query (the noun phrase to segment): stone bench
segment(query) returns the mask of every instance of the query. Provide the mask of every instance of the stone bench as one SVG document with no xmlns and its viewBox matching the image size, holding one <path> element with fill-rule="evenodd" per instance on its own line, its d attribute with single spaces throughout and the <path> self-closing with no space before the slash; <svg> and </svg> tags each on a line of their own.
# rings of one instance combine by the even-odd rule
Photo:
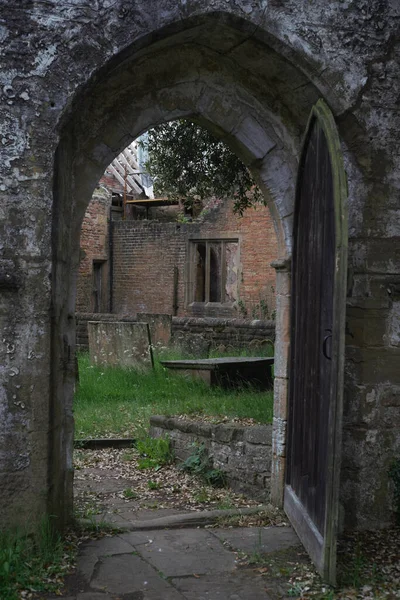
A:
<svg viewBox="0 0 400 600">
<path fill-rule="evenodd" d="M 237 388 L 244 384 L 250 384 L 261 390 L 272 389 L 273 383 L 272 366 L 274 362 L 274 357 L 227 357 L 225 358 L 215 358 L 188 360 L 183 360 L 161 361 L 162 365 L 169 369 L 181 372 L 203 380 L 210 386 L 219 386 L 225 388 Z"/>
</svg>

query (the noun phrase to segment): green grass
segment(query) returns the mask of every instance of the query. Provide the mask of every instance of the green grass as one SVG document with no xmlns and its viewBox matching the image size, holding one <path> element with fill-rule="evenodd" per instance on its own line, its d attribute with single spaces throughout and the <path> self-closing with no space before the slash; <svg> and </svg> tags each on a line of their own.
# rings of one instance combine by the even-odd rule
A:
<svg viewBox="0 0 400 600">
<path fill-rule="evenodd" d="M 39 592 L 57 592 L 60 587 L 60 578 L 64 575 L 69 562 L 66 558 L 69 551 L 59 535 L 53 531 L 48 520 L 43 520 L 35 534 L 29 534 L 18 531 L 0 531 L 0 598 L 10 600 L 20 600 L 22 590 L 27 590 Z"/>
<path fill-rule="evenodd" d="M 102 437 L 112 434 L 125 437 L 143 437 L 148 426 L 148 419 L 153 414 L 162 414 L 167 415 L 200 413 L 209 415 L 235 417 L 251 417 L 262 423 L 272 422 L 273 398 L 272 391 L 260 392 L 248 387 L 232 391 L 209 387 L 201 381 L 171 373 L 156 358 L 154 371 L 144 372 L 119 368 L 106 368 L 90 365 L 88 356 L 84 354 L 79 357 L 80 383 L 76 392 L 74 407 L 76 431 L 76 438 Z M 168 358 L 173 358 L 169 353 Z"/>
</svg>

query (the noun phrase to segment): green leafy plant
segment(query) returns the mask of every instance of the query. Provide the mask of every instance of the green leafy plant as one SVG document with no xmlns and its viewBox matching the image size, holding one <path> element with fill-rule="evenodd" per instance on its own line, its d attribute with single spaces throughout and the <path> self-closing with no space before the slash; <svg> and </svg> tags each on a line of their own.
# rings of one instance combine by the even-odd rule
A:
<svg viewBox="0 0 400 600">
<path fill-rule="evenodd" d="M 367 563 L 364 553 L 360 544 L 358 544 L 355 549 L 354 554 L 349 558 L 344 566 L 341 575 L 341 584 L 350 586 L 357 589 L 369 581 L 365 574 Z"/>
<path fill-rule="evenodd" d="M 167 438 L 153 438 L 149 437 L 136 441 L 136 445 L 137 449 L 142 458 L 138 459 L 138 465 L 139 469 L 144 469 L 153 468 L 158 471 L 163 466 L 172 462 L 173 460 L 173 454 L 171 449 L 170 440 Z"/>
<path fill-rule="evenodd" d="M 303 590 L 304 586 L 302 584 L 298 583 L 295 583 L 288 589 L 287 594 L 289 597 L 293 597 L 300 596 L 300 598 L 303 594 Z"/>
<path fill-rule="evenodd" d="M 388 472 L 389 476 L 393 483 L 394 496 L 396 519 L 398 524 L 400 524 L 400 458 L 393 461 Z"/>
<path fill-rule="evenodd" d="M 149 490 L 157 490 L 161 488 L 162 486 L 163 485 L 159 482 L 153 481 L 154 480 L 149 480 L 147 484 Z"/>
<path fill-rule="evenodd" d="M 43 519 L 34 533 L 27 533 L 19 531 L 0 531 L 0 597 L 9 600 L 19 600 L 21 596 L 21 590 L 29 590 L 35 592 L 53 592 L 59 590 L 59 579 L 65 572 L 65 555 L 72 551 L 64 545 L 59 535 L 54 529 L 49 519 Z"/>
<path fill-rule="evenodd" d="M 207 502 L 210 500 L 210 496 L 208 491 L 207 488 L 202 487 L 194 496 L 194 500 L 195 498 L 196 502 L 203 503 Z"/>
<path fill-rule="evenodd" d="M 193 451 L 183 463 L 182 462 L 181 468 L 186 471 L 201 477 L 208 483 L 217 487 L 222 487 L 226 485 L 226 475 L 219 469 L 214 469 L 212 461 L 203 443 L 199 445 L 195 443 L 192 446 Z"/>
<path fill-rule="evenodd" d="M 123 496 L 127 499 L 134 499 L 138 498 L 138 494 L 131 488 L 128 488 L 123 491 Z"/>
</svg>

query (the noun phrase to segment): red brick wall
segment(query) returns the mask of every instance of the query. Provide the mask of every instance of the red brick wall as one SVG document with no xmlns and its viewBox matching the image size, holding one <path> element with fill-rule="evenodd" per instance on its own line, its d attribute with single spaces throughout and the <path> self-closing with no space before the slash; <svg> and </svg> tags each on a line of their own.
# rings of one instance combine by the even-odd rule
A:
<svg viewBox="0 0 400 600">
<path fill-rule="evenodd" d="M 113 237 L 114 241 L 113 260 L 113 313 L 133 314 L 137 312 L 172 313 L 174 289 L 174 268 L 178 267 L 178 316 L 194 314 L 190 307 L 185 308 L 184 295 L 185 265 L 188 235 L 194 235 L 199 238 L 226 233 L 231 233 L 240 237 L 241 276 L 240 287 L 240 297 L 249 318 L 270 318 L 275 306 L 274 290 L 275 282 L 275 272 L 269 264 L 277 257 L 277 243 L 272 221 L 267 208 L 260 206 L 246 210 L 243 217 L 234 216 L 232 209 L 233 202 L 219 203 L 209 211 L 203 221 L 191 224 L 161 223 L 154 221 L 126 221 L 114 223 Z M 216 312 L 211 309 L 206 312 L 210 316 L 233 316 L 232 308 Z M 267 301 L 269 315 L 264 313 L 260 307 L 263 300 Z"/>
<path fill-rule="evenodd" d="M 82 224 L 80 245 L 81 255 L 77 283 L 77 293 L 76 310 L 82 312 L 93 312 L 93 261 L 106 261 L 102 267 L 103 289 L 101 308 L 102 313 L 108 311 L 107 301 L 108 297 L 108 223 L 111 200 L 111 194 L 99 187 L 94 193 L 91 201 L 88 207 Z"/>
<path fill-rule="evenodd" d="M 185 227 L 175 223 L 160 223 L 156 221 L 125 221 L 113 222 L 113 312 L 123 314 L 134 314 L 140 312 L 172 314 L 174 281 L 174 267 L 178 267 L 180 280 L 184 271 L 186 240 Z M 179 281 L 179 304 L 183 306 L 183 281 Z"/>
<path fill-rule="evenodd" d="M 240 297 L 247 312 L 247 316 L 251 318 L 271 318 L 271 312 L 275 310 L 275 271 L 269 264 L 278 257 L 277 241 L 272 219 L 268 208 L 260 205 L 246 210 L 241 218 L 233 213 L 233 201 L 225 201 L 210 212 L 201 227 L 201 236 L 206 237 L 207 233 L 211 234 L 236 232 L 240 239 L 240 258 L 241 266 Z M 260 304 L 265 298 L 267 302 L 270 315 L 260 314 Z"/>
</svg>

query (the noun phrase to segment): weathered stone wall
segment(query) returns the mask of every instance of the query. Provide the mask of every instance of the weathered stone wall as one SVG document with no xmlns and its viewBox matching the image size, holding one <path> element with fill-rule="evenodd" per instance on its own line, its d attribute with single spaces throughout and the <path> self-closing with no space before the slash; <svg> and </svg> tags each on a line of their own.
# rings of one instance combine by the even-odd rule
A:
<svg viewBox="0 0 400 600">
<path fill-rule="evenodd" d="M 347 527 L 376 527 L 391 520 L 388 467 L 400 451 L 398 391 L 400 384 L 398 333 L 398 287 L 400 280 L 400 142 L 400 114 L 397 106 L 400 90 L 400 6 L 396 0 L 313 1 L 243 0 L 127 1 L 60 0 L 42 3 L 25 0 L 2 4 L 0 40 L 2 54 L 0 124 L 0 322 L 3 334 L 0 361 L 0 413 L 3 426 L 0 435 L 0 523 L 26 522 L 47 512 L 58 517 L 61 525 L 71 514 L 74 363 L 76 275 L 79 263 L 79 234 L 83 216 L 94 189 L 106 167 L 123 147 L 152 125 L 175 118 L 194 116 L 224 140 L 249 166 L 265 194 L 275 223 L 281 264 L 291 256 L 294 188 L 302 137 L 312 105 L 322 96 L 333 112 L 341 139 L 349 187 L 349 274 L 341 497 Z M 289 300 L 289 274 L 282 269 L 282 283 L 277 320 L 275 411 L 273 453 L 274 499 L 281 500 L 285 461 L 288 330 L 285 313 Z"/>
<path fill-rule="evenodd" d="M 229 352 L 230 348 L 238 349 L 243 348 L 251 350 L 255 350 L 266 345 L 272 346 L 275 338 L 275 323 L 271 321 L 236 319 L 201 318 L 191 317 L 176 317 L 172 319 L 172 337 L 171 344 L 184 347 L 188 345 L 189 340 L 195 338 L 200 338 L 208 342 L 211 348 Z"/>
<path fill-rule="evenodd" d="M 153 343 L 166 346 L 170 344 L 178 346 L 187 346 L 190 338 L 200 337 L 208 343 L 212 349 L 218 348 L 222 350 L 245 348 L 254 349 L 274 341 L 275 337 L 275 323 L 271 321 L 262 321 L 256 320 L 252 321 L 239 319 L 220 319 L 214 318 L 172 317 L 170 328 L 172 336 L 168 343 L 165 334 L 154 335 L 153 331 L 157 324 L 152 325 L 152 320 L 159 315 L 148 315 L 140 314 L 136 317 L 121 315 L 110 314 L 76 313 L 76 340 L 77 348 L 81 351 L 88 351 L 88 332 L 87 323 L 91 321 L 111 321 L 134 322 L 138 320 L 150 323 Z M 165 321 L 168 315 L 162 315 Z M 168 327 L 165 322 L 164 330 Z"/>
<path fill-rule="evenodd" d="M 212 461 L 213 468 L 221 470 L 226 476 L 229 486 L 234 490 L 245 493 L 262 501 L 267 501 L 270 494 L 272 429 L 272 425 L 243 426 L 232 424 L 214 424 L 206 422 L 197 422 L 176 418 L 160 416 L 151 416 L 150 421 L 150 428 L 149 432 L 152 437 L 169 437 L 175 456 L 180 460 L 184 460 L 194 452 L 193 444 L 203 444 L 207 450 Z"/>
</svg>

